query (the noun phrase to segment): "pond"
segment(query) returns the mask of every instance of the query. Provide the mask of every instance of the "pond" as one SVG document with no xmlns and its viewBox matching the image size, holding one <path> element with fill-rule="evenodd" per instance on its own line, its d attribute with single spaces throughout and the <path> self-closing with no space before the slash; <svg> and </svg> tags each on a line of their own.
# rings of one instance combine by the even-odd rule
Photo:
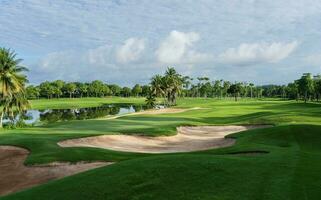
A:
<svg viewBox="0 0 321 200">
<path fill-rule="evenodd" d="M 22 114 L 15 117 L 14 123 L 19 123 L 23 122 L 26 124 L 33 124 L 41 122 L 44 123 L 49 123 L 61 121 L 80 120 L 100 118 L 110 116 L 114 116 L 137 112 L 145 110 L 147 108 L 143 105 L 123 104 L 107 104 L 102 106 L 94 107 L 83 108 L 65 109 L 57 109 L 35 110 L 29 110 Z M 8 123 L 9 119 L 4 117 L 4 123 Z"/>
</svg>

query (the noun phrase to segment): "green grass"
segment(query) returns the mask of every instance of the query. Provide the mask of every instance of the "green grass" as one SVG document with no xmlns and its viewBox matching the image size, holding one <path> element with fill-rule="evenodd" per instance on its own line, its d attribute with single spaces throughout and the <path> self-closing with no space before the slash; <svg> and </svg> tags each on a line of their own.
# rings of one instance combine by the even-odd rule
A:
<svg viewBox="0 0 321 200">
<path fill-rule="evenodd" d="M 21 146 L 32 151 L 25 164 L 45 163 L 55 161 L 68 161 L 75 162 L 83 160 L 94 160 L 117 161 L 114 165 L 97 169 L 55 181 L 1 198 L 2 199 L 176 199 L 307 199 L 318 199 L 321 195 L 321 105 L 311 103 L 307 104 L 290 101 L 260 100 L 249 100 L 236 102 L 207 99 L 180 99 L 177 107 L 187 108 L 198 107 L 205 108 L 174 114 L 125 116 L 117 119 L 107 120 L 102 119 L 81 121 L 60 122 L 41 127 L 36 127 L 12 130 L 3 130 L 0 134 L 0 144 Z M 236 145 L 226 148 L 189 153 L 155 155 L 119 152 L 92 148 L 61 148 L 57 146 L 57 142 L 64 139 L 104 134 L 142 134 L 154 136 L 175 134 L 175 127 L 181 125 L 203 125 L 205 124 L 275 124 L 272 128 L 253 130 L 235 134 L 230 136 L 238 138 Z M 144 99 L 133 99 L 110 98 L 106 99 L 73 99 L 73 106 L 86 106 L 86 100 L 92 106 L 96 100 L 98 104 L 111 103 L 141 103 Z M 72 105 L 66 99 L 57 101 L 41 100 L 33 103 L 35 108 L 45 108 L 47 104 L 51 108 Z M 231 154 L 237 152 L 246 152 L 249 151 L 266 151 L 266 154 L 245 155 Z"/>
<path fill-rule="evenodd" d="M 72 108 L 93 107 L 100 106 L 105 104 L 116 103 L 127 103 L 140 104 L 144 102 L 144 98 L 132 98 L 112 97 L 108 97 L 104 98 L 72 98 L 48 99 L 30 100 L 31 105 L 32 109 L 57 109 Z"/>
<path fill-rule="evenodd" d="M 106 104 L 136 104 L 140 105 L 144 103 L 145 98 L 133 98 L 113 97 L 97 98 L 93 97 L 90 97 L 86 98 L 62 98 L 56 99 L 58 98 L 48 99 L 43 99 L 29 100 L 30 104 L 30 109 L 44 110 L 47 109 L 63 109 L 82 108 L 97 107 L 102 106 Z M 160 101 L 157 102 L 160 103 Z"/>
</svg>

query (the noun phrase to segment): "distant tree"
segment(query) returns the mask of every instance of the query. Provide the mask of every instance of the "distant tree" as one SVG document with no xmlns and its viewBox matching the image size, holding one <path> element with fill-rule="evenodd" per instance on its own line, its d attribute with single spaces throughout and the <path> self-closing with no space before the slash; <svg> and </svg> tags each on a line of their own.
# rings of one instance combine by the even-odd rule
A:
<svg viewBox="0 0 321 200">
<path fill-rule="evenodd" d="M 111 88 L 112 95 L 116 96 L 120 96 L 121 94 L 122 88 L 119 86 L 115 84 L 111 84 L 113 85 L 109 85 L 110 90 Z"/>
<path fill-rule="evenodd" d="M 53 97 L 51 96 L 53 96 L 55 92 L 54 88 L 50 82 L 48 81 L 44 81 L 46 82 L 42 82 L 39 86 L 40 90 L 40 95 L 44 97 L 47 97 L 49 99 Z"/>
<path fill-rule="evenodd" d="M 315 75 L 313 81 L 314 79 L 314 81 L 315 97 L 318 102 L 320 100 L 321 92 L 321 75 Z"/>
<path fill-rule="evenodd" d="M 132 92 L 133 96 L 137 96 L 136 97 L 140 95 L 142 92 L 142 87 L 138 84 L 137 84 L 132 88 Z"/>
<path fill-rule="evenodd" d="M 151 80 L 151 85 L 152 93 L 157 97 L 163 97 L 165 94 L 164 88 L 165 90 L 164 78 L 160 75 L 156 74 L 158 75 L 153 76 Z"/>
<path fill-rule="evenodd" d="M 121 93 L 123 97 L 129 97 L 131 93 L 131 89 L 128 87 L 123 87 Z"/>
<path fill-rule="evenodd" d="M 228 94 L 228 90 L 230 87 L 231 83 L 228 81 L 223 81 L 223 85 L 222 89 L 223 91 L 222 92 L 224 97 L 226 97 Z"/>
<path fill-rule="evenodd" d="M 250 90 L 250 97 L 252 100 L 253 96 L 253 90 L 254 84 L 252 83 L 249 84 Z"/>
<path fill-rule="evenodd" d="M 88 85 L 85 83 L 80 83 L 78 86 L 78 90 L 81 98 L 85 95 L 88 96 Z"/>
<path fill-rule="evenodd" d="M 35 99 L 39 98 L 40 94 L 40 91 L 39 87 L 36 87 L 32 85 L 28 85 L 30 86 L 26 87 L 26 97 L 29 99 Z"/>
<path fill-rule="evenodd" d="M 304 96 L 304 102 L 306 103 L 310 94 L 312 93 L 314 88 L 313 89 L 314 84 L 313 82 L 312 75 L 310 73 L 306 73 L 302 75 L 302 77 L 298 80 L 297 80 L 299 92 Z"/>
<path fill-rule="evenodd" d="M 143 85 L 142 88 L 142 96 L 147 96 L 148 95 L 150 90 L 151 90 L 151 87 L 148 85 Z"/>
<path fill-rule="evenodd" d="M 88 89 L 89 93 L 90 93 L 96 97 L 100 97 L 104 95 L 104 90 L 108 90 L 105 88 L 105 84 L 102 81 L 96 80 L 94 81 L 93 81 L 89 84 Z"/>
<path fill-rule="evenodd" d="M 72 96 L 76 90 L 76 84 L 74 83 L 68 83 L 63 87 L 65 87 L 65 91 L 69 94 L 69 98 L 72 98 Z"/>
<path fill-rule="evenodd" d="M 176 70 L 172 67 L 168 67 L 165 73 L 163 84 L 165 85 L 163 86 L 167 99 L 168 106 L 169 105 L 175 105 L 176 103 L 176 99 L 178 95 L 181 91 L 183 86 L 182 76 L 176 72 Z"/>
<path fill-rule="evenodd" d="M 102 88 L 102 95 L 105 96 L 111 95 L 112 91 L 111 93 L 111 90 L 107 84 L 104 84 Z"/>
<path fill-rule="evenodd" d="M 213 90 L 211 85 L 210 82 L 206 82 L 202 84 L 199 90 L 200 90 L 200 96 L 205 97 L 205 98 L 208 97 Z"/>
<path fill-rule="evenodd" d="M 236 84 L 232 84 L 228 90 L 228 93 L 232 94 L 234 97 L 236 102 L 238 99 L 239 93 L 240 93 L 242 88 L 241 83 L 234 83 Z"/>
<path fill-rule="evenodd" d="M 192 78 L 188 76 L 184 76 L 182 77 L 183 91 L 184 92 L 183 96 L 188 96 L 189 94 L 189 89 L 192 83 L 193 78 Z"/>
<path fill-rule="evenodd" d="M 60 97 L 62 94 L 62 90 L 65 84 L 65 82 L 61 80 L 57 80 L 53 82 L 52 81 L 52 85 L 54 92 L 54 94 L 58 97 L 56 98 L 60 98 Z"/>
<path fill-rule="evenodd" d="M 222 92 L 223 94 L 222 89 L 223 89 L 221 85 L 222 85 L 222 80 L 217 80 L 213 81 L 211 90 L 213 91 L 211 91 L 212 95 L 210 96 L 214 97 L 214 96 L 218 97 L 218 95 L 221 99 L 222 95 Z"/>
<path fill-rule="evenodd" d="M 286 88 L 288 96 L 290 99 L 294 99 L 299 100 L 299 93 L 298 86 L 297 82 L 292 82 L 294 83 L 289 83 Z"/>
</svg>

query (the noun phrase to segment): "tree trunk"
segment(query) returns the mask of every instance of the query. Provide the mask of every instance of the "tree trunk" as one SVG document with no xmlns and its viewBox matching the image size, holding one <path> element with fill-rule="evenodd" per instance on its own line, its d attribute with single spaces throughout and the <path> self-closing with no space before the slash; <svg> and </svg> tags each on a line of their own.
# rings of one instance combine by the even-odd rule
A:
<svg viewBox="0 0 321 200">
<path fill-rule="evenodd" d="M 237 101 L 237 94 L 235 94 L 235 101 Z"/>
<path fill-rule="evenodd" d="M 4 114 L 5 113 L 1 112 L 0 121 L 0 128 L 4 127 L 3 126 L 3 118 Z"/>
</svg>

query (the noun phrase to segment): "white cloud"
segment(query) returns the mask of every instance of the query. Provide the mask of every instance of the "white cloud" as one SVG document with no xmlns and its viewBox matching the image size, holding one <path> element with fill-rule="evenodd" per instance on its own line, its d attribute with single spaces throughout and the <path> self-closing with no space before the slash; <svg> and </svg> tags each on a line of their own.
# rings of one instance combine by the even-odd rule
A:
<svg viewBox="0 0 321 200">
<path fill-rule="evenodd" d="M 317 66 L 321 66 L 321 53 L 317 54 L 310 55 L 304 58 L 304 61 L 308 63 L 310 65 Z"/>
<path fill-rule="evenodd" d="M 116 58 L 119 63 L 126 63 L 136 61 L 138 60 L 145 49 L 145 40 L 143 39 L 134 38 L 130 38 L 126 40 L 123 45 L 118 48 L 116 52 Z"/>
<path fill-rule="evenodd" d="M 169 36 L 164 40 L 161 42 L 159 47 L 156 51 L 156 56 L 159 62 L 164 63 L 176 64 L 183 63 L 194 63 L 203 61 L 208 60 L 210 56 L 206 54 L 202 53 L 196 52 L 193 48 L 194 43 L 198 41 L 200 38 L 199 34 L 194 32 L 189 32 L 187 33 L 176 31 L 175 30 L 170 32 Z"/>
<path fill-rule="evenodd" d="M 265 42 L 259 43 L 255 43 L 247 44 L 249 43 L 244 43 L 240 45 L 236 48 L 230 48 L 225 51 L 218 56 L 218 60 L 223 63 L 229 63 L 234 64 L 245 65 L 257 63 L 276 63 L 284 59 L 290 55 L 294 51 L 298 45 L 298 41 L 294 41 L 289 43 L 275 42 L 270 44 Z"/>
</svg>

